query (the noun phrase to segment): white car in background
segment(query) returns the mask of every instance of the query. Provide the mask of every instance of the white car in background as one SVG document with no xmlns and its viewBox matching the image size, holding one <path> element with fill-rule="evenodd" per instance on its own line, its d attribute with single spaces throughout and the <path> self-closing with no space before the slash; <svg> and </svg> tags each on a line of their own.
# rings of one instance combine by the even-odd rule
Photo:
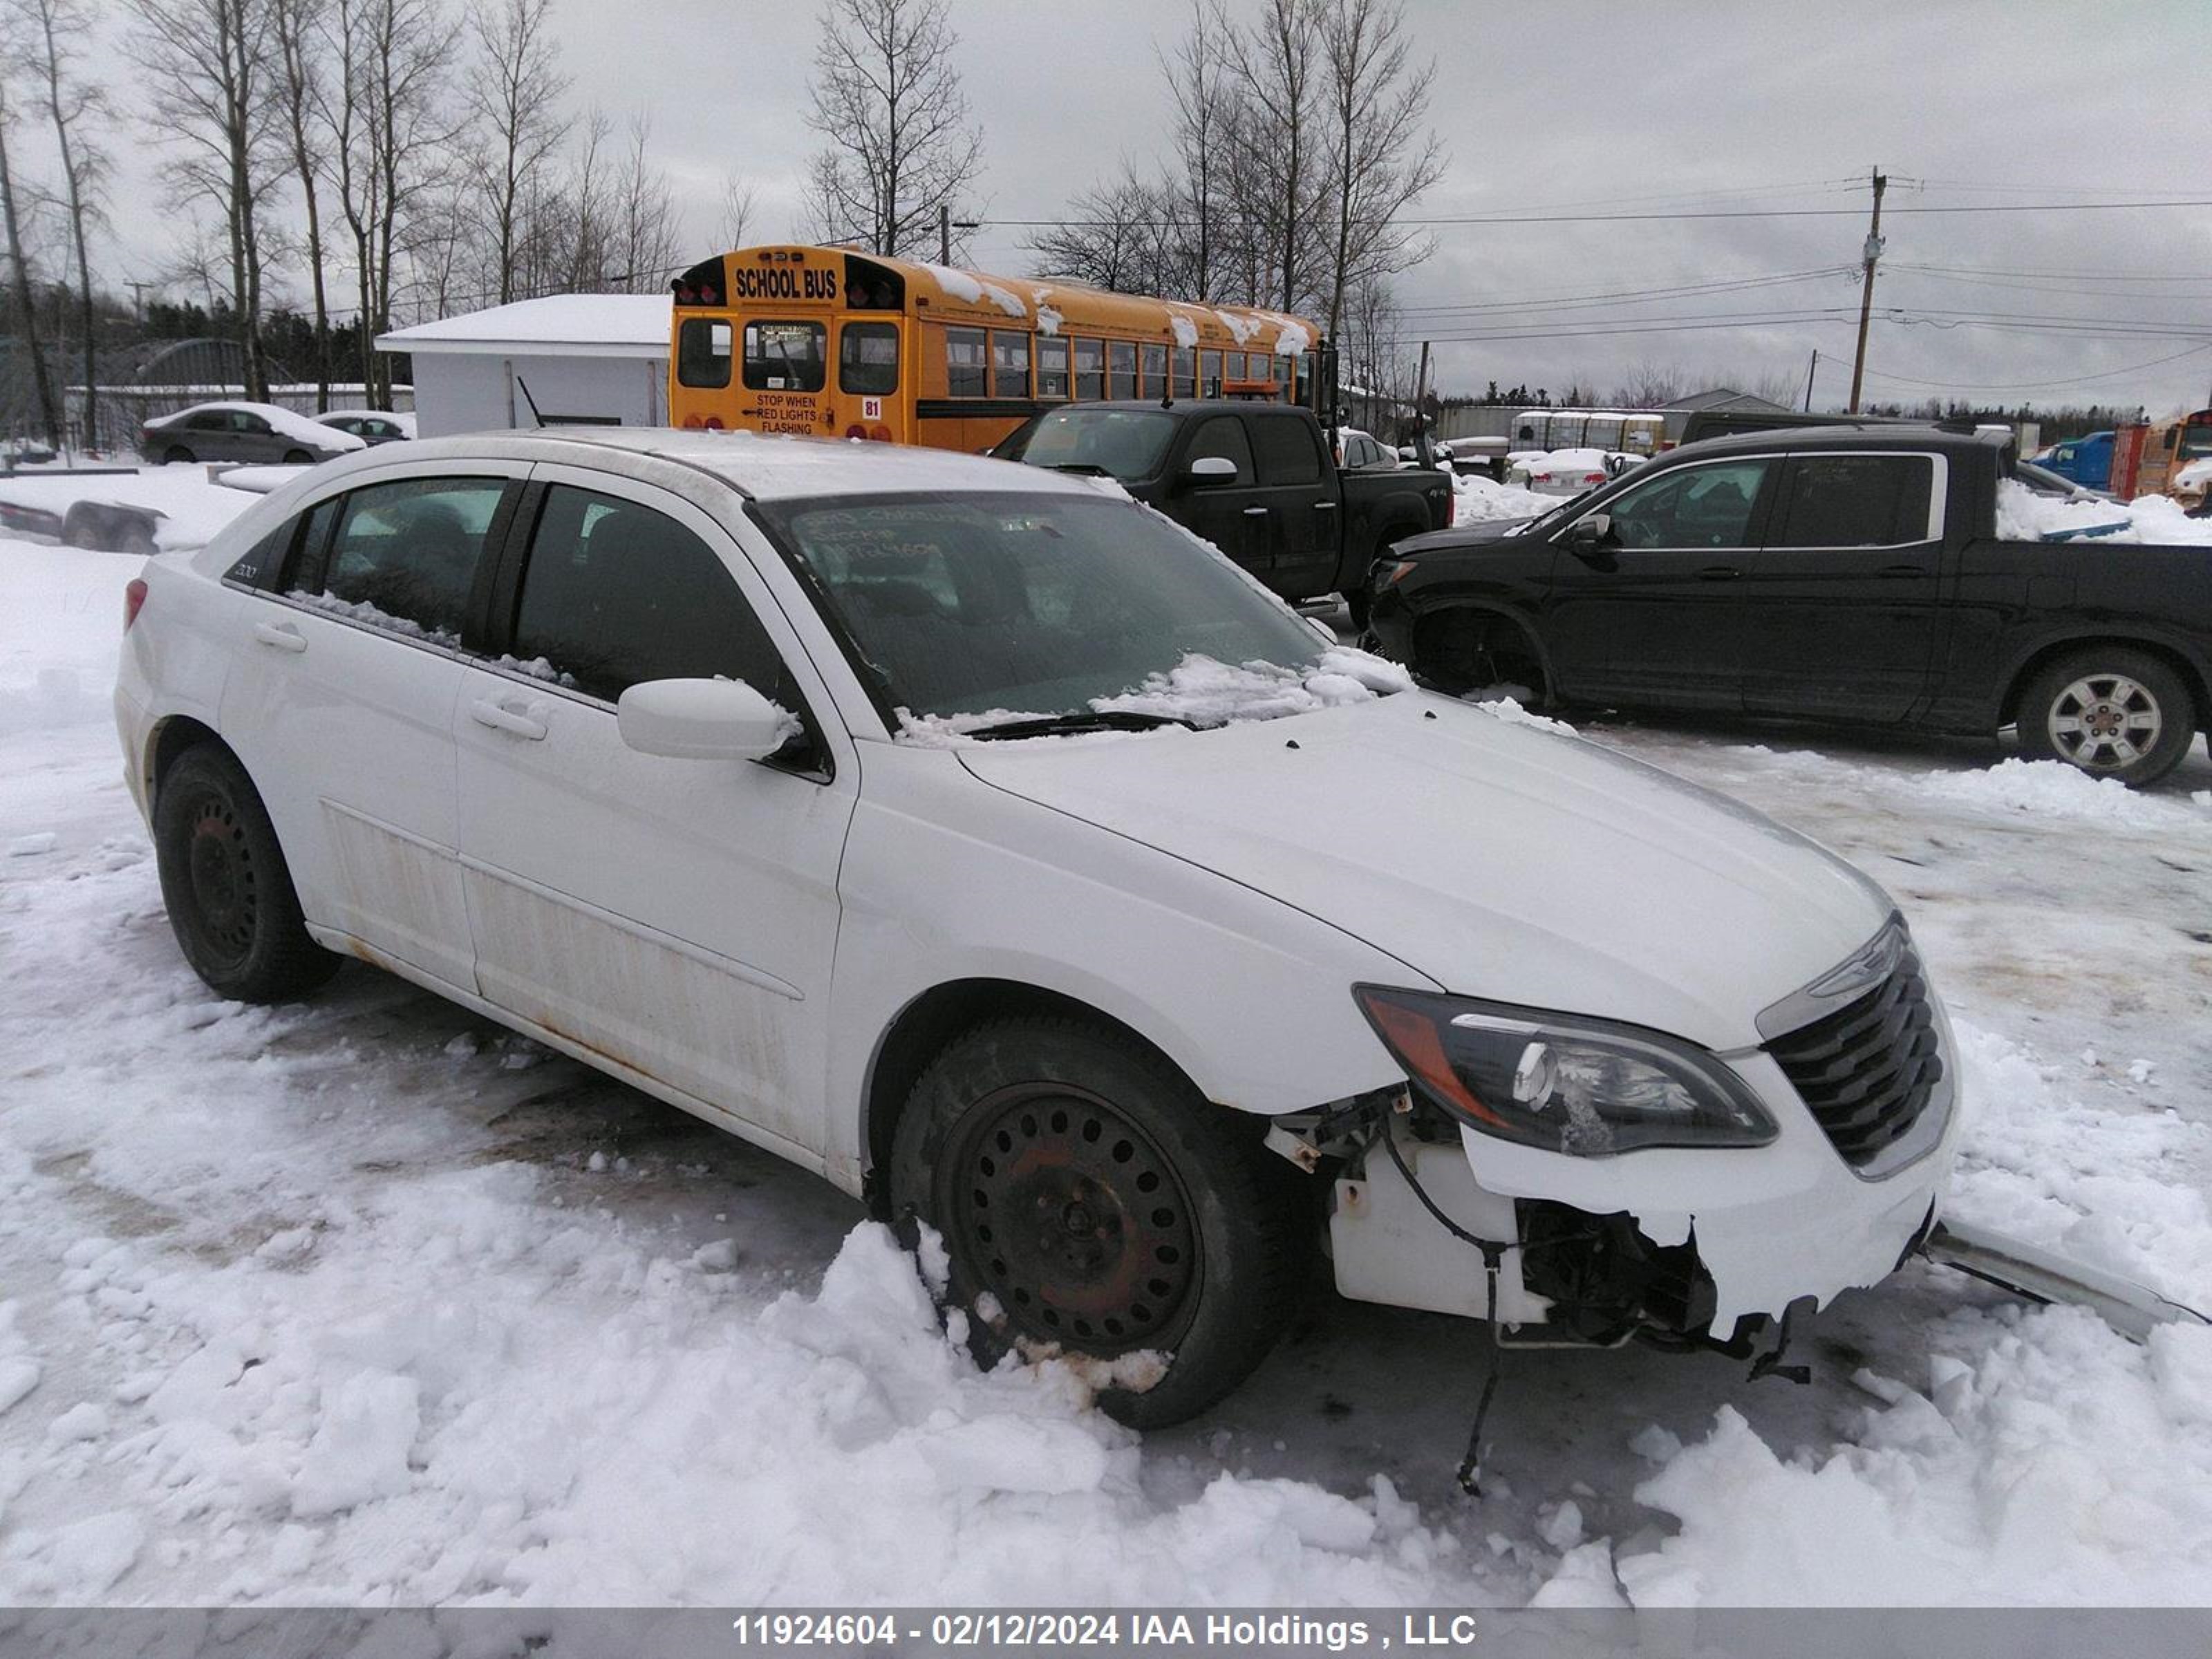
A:
<svg viewBox="0 0 2212 1659">
<path fill-rule="evenodd" d="M 1546 1341 L 1759 1349 L 1796 1304 L 1882 1279 L 1932 1227 L 1959 1132 L 1958 1062 L 1942 1012 L 1889 897 L 1838 858 L 1747 809 L 1597 746 L 1417 690 L 1392 665 L 1337 645 L 1163 516 L 1074 477 L 918 448 L 637 429 L 437 439 L 350 457 L 264 497 L 199 553 L 153 559 L 131 586 L 115 705 L 128 783 L 151 828 L 173 928 L 186 959 L 220 994 L 265 1002 L 308 994 L 348 956 L 382 967 L 822 1174 L 893 1220 L 934 1227 L 979 1346 L 1094 1356 L 1109 1409 L 1139 1425 L 1187 1418 L 1237 1386 L 1285 1327 L 1324 1231 L 1336 1285 L 1353 1297 L 1491 1318 Z"/>
<path fill-rule="evenodd" d="M 1543 495 L 1565 497 L 1577 496 L 1599 487 L 1642 463 L 1649 458 L 1627 453 L 1583 448 L 1516 455 L 1508 471 L 1507 482 Z"/>
</svg>

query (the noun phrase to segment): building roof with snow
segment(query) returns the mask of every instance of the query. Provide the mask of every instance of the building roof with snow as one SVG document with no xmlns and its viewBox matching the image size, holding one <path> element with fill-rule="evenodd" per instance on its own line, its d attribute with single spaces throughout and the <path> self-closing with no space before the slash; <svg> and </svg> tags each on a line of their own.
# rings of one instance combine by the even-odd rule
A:
<svg viewBox="0 0 2212 1659">
<path fill-rule="evenodd" d="M 380 350 L 415 354 L 497 352 L 505 356 L 603 356 L 660 360 L 667 356 L 672 325 L 672 297 L 666 295 L 558 295 L 524 300 L 390 331 L 377 337 L 375 344 Z"/>
</svg>

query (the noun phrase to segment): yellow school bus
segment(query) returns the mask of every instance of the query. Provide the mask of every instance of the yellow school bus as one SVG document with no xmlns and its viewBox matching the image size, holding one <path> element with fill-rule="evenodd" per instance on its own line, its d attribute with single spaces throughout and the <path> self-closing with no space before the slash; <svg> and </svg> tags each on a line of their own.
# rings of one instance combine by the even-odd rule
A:
<svg viewBox="0 0 2212 1659">
<path fill-rule="evenodd" d="M 808 434 L 975 451 L 987 448 L 1039 409 L 1077 400 L 1245 396 L 1303 403 L 1327 418 L 1334 396 L 1333 355 L 1310 319 L 1263 309 L 1181 301 L 1109 292 L 1048 278 L 1014 278 L 817 246 L 781 245 L 744 248 L 702 261 L 674 281 L 668 407 L 672 422 L 683 427 Z"/>
</svg>

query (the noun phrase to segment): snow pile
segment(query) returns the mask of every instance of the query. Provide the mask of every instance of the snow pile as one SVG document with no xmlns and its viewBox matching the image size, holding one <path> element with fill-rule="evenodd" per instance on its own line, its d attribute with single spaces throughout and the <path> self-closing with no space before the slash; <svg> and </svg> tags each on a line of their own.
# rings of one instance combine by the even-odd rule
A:
<svg viewBox="0 0 2212 1659">
<path fill-rule="evenodd" d="M 2095 777 L 2058 761 L 2028 762 L 2013 757 L 1982 770 L 1933 772 L 1917 781 L 1916 792 L 1928 797 L 1994 811 L 2023 812 L 2045 817 L 2151 827 L 2166 824 L 2212 826 L 2212 818 L 2174 799 L 2130 789 L 2116 779 Z"/>
<path fill-rule="evenodd" d="M 81 501 L 140 508 L 157 515 L 155 533 L 157 545 L 165 551 L 199 548 L 256 502 L 255 494 L 210 482 L 204 467 L 179 465 L 173 468 L 152 467 L 134 474 L 99 474 L 9 479 L 0 486 L 0 498 L 65 517 L 70 507 Z"/>
<path fill-rule="evenodd" d="M 2011 478 L 1998 481 L 1996 532 L 2001 539 L 2028 541 L 2090 538 L 2106 543 L 2178 544 L 2212 546 L 2212 519 L 2191 519 L 2177 502 L 2164 495 L 2145 496 L 2127 503 L 2068 498 L 2035 490 Z"/>
<path fill-rule="evenodd" d="M 1021 299 L 997 283 L 960 270 L 927 262 L 917 262 L 933 276 L 945 294 L 970 304 L 979 304 L 987 301 L 1012 318 L 1026 319 L 1029 312 Z"/>
<path fill-rule="evenodd" d="M 1453 477 L 1453 524 L 1533 519 L 1558 507 L 1557 499 L 1471 473 L 1455 473 Z"/>
<path fill-rule="evenodd" d="M 1339 645 L 1323 650 L 1316 664 L 1301 669 L 1261 661 L 1231 665 L 1199 653 L 1186 653 L 1170 672 L 1152 675 L 1132 690 L 1092 700 L 1086 706 L 1096 712 L 1150 714 L 1210 728 L 1239 720 L 1273 720 L 1412 690 L 1411 676 L 1400 665 L 1355 647 Z M 1022 720 L 1054 718 L 1050 714 L 999 708 L 975 714 L 919 714 L 901 708 L 896 740 L 916 747 L 951 747 L 975 740 L 970 734 L 982 728 Z M 1061 741 L 1099 736 L 1085 732 Z M 1109 740 L 1130 734 L 1109 733 Z"/>
<path fill-rule="evenodd" d="M 1475 707 L 1506 723 L 1522 725 L 1568 737 L 1578 735 L 1577 728 L 1566 722 L 1530 711 L 1517 697 L 1506 696 L 1483 696 L 1468 699 Z"/>
</svg>

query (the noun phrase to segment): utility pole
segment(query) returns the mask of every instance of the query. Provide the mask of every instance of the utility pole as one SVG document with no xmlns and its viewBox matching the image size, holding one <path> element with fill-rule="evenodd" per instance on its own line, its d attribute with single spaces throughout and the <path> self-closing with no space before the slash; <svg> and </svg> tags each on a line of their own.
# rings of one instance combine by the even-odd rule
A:
<svg viewBox="0 0 2212 1659">
<path fill-rule="evenodd" d="M 1873 204 L 1871 224 L 1863 251 L 1863 282 L 1862 307 L 1848 413 L 1856 415 L 1860 412 L 1861 394 L 1876 264 L 1883 246 L 1879 229 L 1881 203 L 1887 180 L 1877 169 L 1872 171 Z"/>
<path fill-rule="evenodd" d="M 951 226 L 949 203 L 941 203 L 938 213 L 940 246 L 940 264 L 949 266 L 951 262 Z"/>
<path fill-rule="evenodd" d="M 1804 412 L 1810 412 L 1814 382 L 1820 355 L 1816 348 L 1811 355 L 1803 405 Z"/>
</svg>

